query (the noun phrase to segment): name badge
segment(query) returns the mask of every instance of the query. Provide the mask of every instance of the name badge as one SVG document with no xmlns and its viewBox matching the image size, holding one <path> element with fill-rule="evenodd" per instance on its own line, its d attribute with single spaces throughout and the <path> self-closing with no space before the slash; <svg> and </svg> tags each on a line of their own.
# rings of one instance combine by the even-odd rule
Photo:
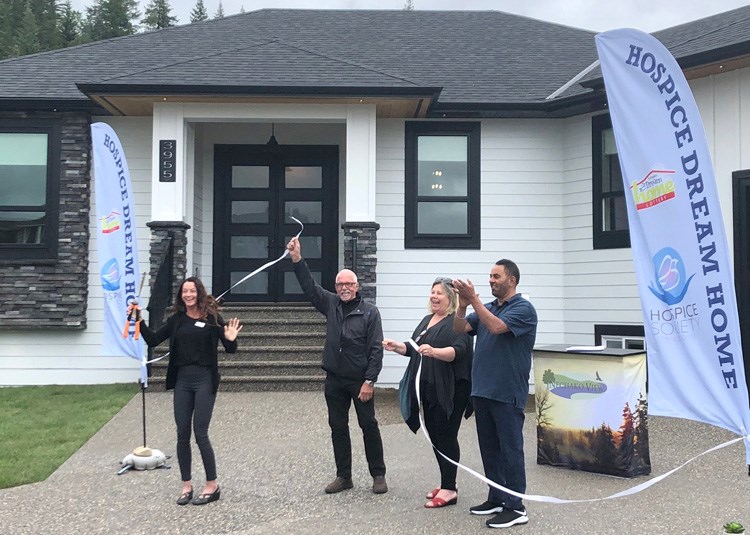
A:
<svg viewBox="0 0 750 535">
<path fill-rule="evenodd" d="M 205 327 L 205 322 L 201 321 L 196 321 L 195 324 L 196 327 L 201 328 Z"/>
</svg>

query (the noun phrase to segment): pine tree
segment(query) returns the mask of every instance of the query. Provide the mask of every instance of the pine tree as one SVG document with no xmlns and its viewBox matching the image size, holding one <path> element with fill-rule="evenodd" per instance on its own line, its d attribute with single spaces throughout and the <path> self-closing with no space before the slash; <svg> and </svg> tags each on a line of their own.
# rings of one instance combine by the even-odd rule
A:
<svg viewBox="0 0 750 535">
<path fill-rule="evenodd" d="M 178 19 L 170 14 L 171 8 L 168 0 L 151 0 L 147 7 L 145 9 L 144 17 L 141 21 L 144 26 L 150 30 L 155 30 L 175 26 Z"/>
<path fill-rule="evenodd" d="M 135 34 L 137 28 L 132 22 L 140 17 L 137 0 L 94 0 L 94 4 L 86 8 L 87 13 L 84 29 L 85 37 L 92 40 L 98 40 Z"/>
<path fill-rule="evenodd" d="M 16 31 L 14 42 L 16 53 L 21 56 L 38 52 L 41 50 L 38 38 L 38 32 L 37 19 L 33 12 L 29 2 L 27 2 L 24 9 Z"/>
<path fill-rule="evenodd" d="M 224 18 L 224 11 L 223 6 L 221 0 L 219 0 L 219 2 L 217 10 L 214 17 L 215 19 Z"/>
<path fill-rule="evenodd" d="M 68 47 L 79 42 L 81 37 L 82 23 L 82 14 L 72 8 L 71 0 L 67 0 L 61 5 L 58 20 L 58 26 L 57 30 L 60 37 L 60 43 L 61 47 Z"/>
<path fill-rule="evenodd" d="M 623 418 L 622 423 L 619 429 L 620 434 L 619 455 L 621 466 L 625 471 L 629 471 L 633 462 L 635 437 L 634 417 L 627 401 L 622 412 Z"/>
<path fill-rule="evenodd" d="M 414 1 L 412 0 L 406 0 L 406 2 L 404 4 L 403 10 L 408 11 L 413 11 L 415 8 Z"/>
<path fill-rule="evenodd" d="M 12 11 L 13 5 L 9 2 L 2 1 L 4 2 L 0 2 L 0 59 L 3 59 L 17 55 L 15 43 L 15 34 L 12 22 L 14 20 L 13 9 Z"/>
<path fill-rule="evenodd" d="M 30 7 L 36 19 L 38 44 L 41 51 L 56 49 L 60 47 L 60 39 L 57 30 L 58 7 L 57 0 L 30 0 Z"/>
<path fill-rule="evenodd" d="M 204 0 L 197 0 L 196 4 L 190 14 L 190 22 L 193 23 L 203 21 L 208 19 L 208 13 L 203 1 Z"/>
</svg>

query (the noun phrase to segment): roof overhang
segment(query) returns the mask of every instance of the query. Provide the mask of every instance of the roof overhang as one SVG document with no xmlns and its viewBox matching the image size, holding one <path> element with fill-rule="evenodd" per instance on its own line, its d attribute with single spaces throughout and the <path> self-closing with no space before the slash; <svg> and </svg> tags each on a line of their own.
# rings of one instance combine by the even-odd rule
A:
<svg viewBox="0 0 750 535">
<path fill-rule="evenodd" d="M 337 104 L 375 104 L 377 117 L 386 118 L 418 118 L 427 116 L 429 110 L 437 100 L 442 88 L 434 87 L 394 87 L 386 88 L 374 87 L 283 87 L 272 86 L 258 87 L 216 86 L 174 86 L 152 85 L 77 84 L 79 90 L 94 102 L 114 115 L 152 116 L 154 104 L 163 102 L 215 104 L 238 103 L 252 103 Z"/>
</svg>

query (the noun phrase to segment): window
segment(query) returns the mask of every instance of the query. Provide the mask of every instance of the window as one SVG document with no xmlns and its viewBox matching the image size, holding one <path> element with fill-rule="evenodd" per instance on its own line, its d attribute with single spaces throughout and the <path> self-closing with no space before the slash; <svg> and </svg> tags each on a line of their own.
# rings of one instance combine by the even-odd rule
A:
<svg viewBox="0 0 750 535">
<path fill-rule="evenodd" d="M 609 348 L 641 350 L 646 350 L 645 334 L 643 326 L 633 325 L 595 325 L 595 335 L 596 345 L 604 345 Z"/>
<path fill-rule="evenodd" d="M 592 117 L 593 219 L 593 249 L 624 248 L 630 247 L 626 201 L 621 170 L 610 118 L 608 114 Z"/>
<path fill-rule="evenodd" d="M 480 249 L 480 122 L 407 122 L 405 133 L 405 248 Z"/>
<path fill-rule="evenodd" d="M 0 258 L 12 260 L 35 260 L 56 258 L 57 252 L 60 152 L 60 134 L 58 125 L 34 120 L 14 121 L 0 121 Z"/>
</svg>

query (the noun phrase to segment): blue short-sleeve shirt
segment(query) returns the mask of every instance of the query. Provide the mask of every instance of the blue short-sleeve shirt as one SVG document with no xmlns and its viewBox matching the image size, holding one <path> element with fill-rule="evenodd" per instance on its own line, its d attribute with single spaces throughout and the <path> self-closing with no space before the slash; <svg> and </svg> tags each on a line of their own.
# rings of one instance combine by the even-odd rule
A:
<svg viewBox="0 0 750 535">
<path fill-rule="evenodd" d="M 517 293 L 507 301 L 501 304 L 495 300 L 485 305 L 488 310 L 508 326 L 509 331 L 499 335 L 492 334 L 478 318 L 476 311 L 466 316 L 466 320 L 472 328 L 471 334 L 476 336 L 476 340 L 472 373 L 472 396 L 481 397 L 512 404 L 521 409 L 525 407 L 528 394 L 528 385 L 532 359 L 532 352 L 536 337 L 537 321 L 536 311 L 532 304 Z"/>
</svg>

